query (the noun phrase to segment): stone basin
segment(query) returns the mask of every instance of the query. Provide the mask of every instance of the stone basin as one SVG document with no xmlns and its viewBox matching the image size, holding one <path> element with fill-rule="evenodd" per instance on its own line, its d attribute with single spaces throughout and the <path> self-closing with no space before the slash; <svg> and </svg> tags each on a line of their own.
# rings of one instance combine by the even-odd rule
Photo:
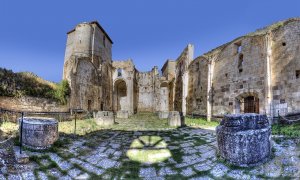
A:
<svg viewBox="0 0 300 180">
<path fill-rule="evenodd" d="M 57 120 L 53 118 L 37 117 L 24 117 L 23 119 L 22 140 L 22 145 L 29 148 L 34 149 L 46 149 L 52 146 L 53 143 L 57 140 L 59 136 L 58 131 L 58 124 Z M 21 119 L 19 119 L 19 123 L 21 123 Z"/>
<path fill-rule="evenodd" d="M 268 120 L 266 115 L 255 114 L 253 113 L 246 114 L 225 115 L 220 124 L 216 129 L 217 136 L 218 148 L 220 156 L 230 163 L 237 166 L 244 167 L 248 167 L 255 166 L 262 163 L 267 161 L 269 159 L 271 152 L 271 144 L 270 140 L 271 132 L 271 128 Z"/>
</svg>

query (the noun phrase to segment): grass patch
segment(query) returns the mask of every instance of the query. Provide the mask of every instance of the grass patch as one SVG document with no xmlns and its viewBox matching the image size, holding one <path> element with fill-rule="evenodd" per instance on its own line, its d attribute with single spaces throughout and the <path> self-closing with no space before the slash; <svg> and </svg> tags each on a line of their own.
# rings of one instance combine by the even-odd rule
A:
<svg viewBox="0 0 300 180">
<path fill-rule="evenodd" d="M 194 146 L 200 146 L 208 143 L 204 140 L 200 138 L 197 138 L 195 142 L 194 140 Z"/>
<path fill-rule="evenodd" d="M 121 167 L 120 170 L 120 175 L 124 175 L 123 180 L 124 178 L 127 179 L 142 179 L 140 178 L 139 177 L 139 173 L 141 164 L 138 162 L 130 161 L 127 161 L 123 162 Z"/>
<path fill-rule="evenodd" d="M 140 112 L 140 113 L 132 115 L 129 119 L 116 119 L 117 124 L 112 127 L 111 128 L 115 130 L 120 130 L 139 131 L 147 131 L 158 130 L 173 129 L 173 128 L 168 126 L 168 120 L 166 119 L 158 119 L 158 117 L 156 114 L 152 113 Z"/>
<path fill-rule="evenodd" d="M 294 123 L 296 124 L 286 125 L 280 124 L 276 124 L 272 125 L 272 134 L 277 135 L 284 135 L 290 137 L 300 137 L 300 123 Z"/>
<path fill-rule="evenodd" d="M 10 136 L 16 136 L 18 133 L 18 129 L 19 127 L 17 123 L 15 123 L 4 121 L 6 122 L 1 122 L 1 119 L 0 122 L 0 141 L 4 140 L 5 139 Z"/>
<path fill-rule="evenodd" d="M 97 125 L 94 119 L 86 119 L 82 120 L 77 120 L 76 123 L 76 134 L 79 135 L 85 135 L 94 131 L 100 130 L 104 128 L 102 127 Z M 75 126 L 75 120 L 73 120 L 71 121 L 60 122 L 59 125 L 59 132 L 61 133 L 70 134 L 74 134 Z"/>
<path fill-rule="evenodd" d="M 198 127 L 205 129 L 210 128 L 208 129 L 214 128 L 219 125 L 219 122 L 213 121 L 207 121 L 207 119 L 203 118 L 194 118 L 186 117 L 185 119 L 185 123 L 187 126 Z"/>
<path fill-rule="evenodd" d="M 173 149 L 175 150 L 171 150 L 172 158 L 178 163 L 180 163 L 184 160 L 182 158 L 184 154 L 181 150 L 182 149 Z"/>
</svg>

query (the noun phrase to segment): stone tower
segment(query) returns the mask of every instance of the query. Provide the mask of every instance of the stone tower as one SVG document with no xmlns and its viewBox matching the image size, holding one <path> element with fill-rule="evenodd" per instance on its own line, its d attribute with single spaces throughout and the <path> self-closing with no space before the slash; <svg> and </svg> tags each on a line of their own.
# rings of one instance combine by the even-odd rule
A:
<svg viewBox="0 0 300 180">
<path fill-rule="evenodd" d="M 72 30 L 67 33 L 67 41 L 65 53 L 64 66 L 63 79 L 67 79 L 71 87 L 70 108 L 82 109 L 90 111 L 97 110 L 112 110 L 112 96 L 110 92 L 112 91 L 112 73 L 111 69 L 112 57 L 112 41 L 105 31 L 97 21 L 93 21 L 88 23 L 84 22 L 79 24 Z"/>
</svg>

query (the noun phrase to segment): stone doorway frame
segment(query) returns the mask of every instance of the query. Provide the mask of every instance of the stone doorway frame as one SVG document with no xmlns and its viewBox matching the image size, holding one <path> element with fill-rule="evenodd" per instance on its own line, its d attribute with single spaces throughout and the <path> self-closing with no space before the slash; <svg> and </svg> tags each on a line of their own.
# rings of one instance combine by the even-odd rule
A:
<svg viewBox="0 0 300 180">
<path fill-rule="evenodd" d="M 243 108 L 241 107 L 246 105 L 243 104 L 245 103 L 244 99 L 250 97 L 254 97 L 253 108 L 254 108 L 254 112 L 251 113 L 263 113 L 261 111 L 261 105 L 260 101 L 264 99 L 263 98 L 259 93 L 252 91 L 248 91 L 240 94 L 235 98 L 235 104 L 234 113 L 236 114 L 245 113 L 249 113 L 251 112 L 244 112 L 246 111 L 241 109 Z M 244 108 L 246 107 L 243 107 Z"/>
</svg>

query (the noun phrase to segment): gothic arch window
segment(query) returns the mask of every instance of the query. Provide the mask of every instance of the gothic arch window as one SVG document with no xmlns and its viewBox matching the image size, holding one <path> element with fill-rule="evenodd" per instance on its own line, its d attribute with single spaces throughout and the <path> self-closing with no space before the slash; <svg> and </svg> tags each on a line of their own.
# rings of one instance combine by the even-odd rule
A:
<svg viewBox="0 0 300 180">
<path fill-rule="evenodd" d="M 118 77 L 121 77 L 122 75 L 122 69 L 118 68 L 117 73 L 118 73 Z"/>
</svg>

